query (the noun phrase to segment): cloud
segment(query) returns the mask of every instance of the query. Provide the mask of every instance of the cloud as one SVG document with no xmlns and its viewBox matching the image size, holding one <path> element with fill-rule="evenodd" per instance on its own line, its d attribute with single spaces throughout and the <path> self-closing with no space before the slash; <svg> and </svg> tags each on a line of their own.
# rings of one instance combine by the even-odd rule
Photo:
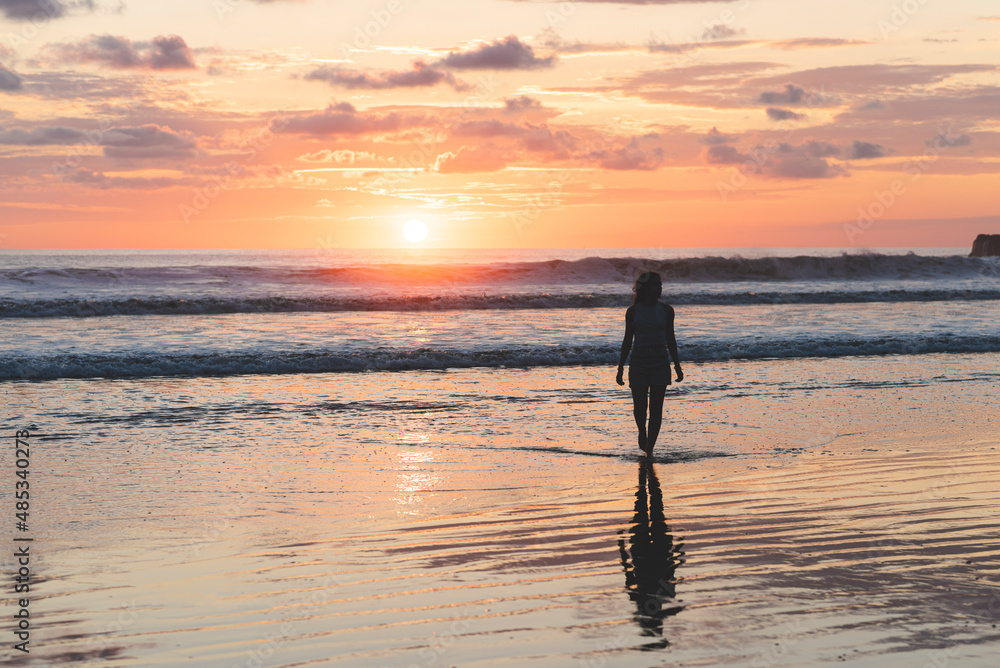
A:
<svg viewBox="0 0 1000 668">
<path fill-rule="evenodd" d="M 884 157 L 886 153 L 884 147 L 878 144 L 855 140 L 848 151 L 848 159 L 867 159 Z"/>
<path fill-rule="evenodd" d="M 382 89 L 428 87 L 444 83 L 459 91 L 467 90 L 473 87 L 456 78 L 452 73 L 443 71 L 418 59 L 413 64 L 411 70 L 395 71 L 389 70 L 374 74 L 330 66 L 321 66 L 306 74 L 303 79 L 323 81 L 331 85 L 352 89 Z"/>
<path fill-rule="evenodd" d="M 839 166 L 828 163 L 825 159 L 799 153 L 793 153 L 781 157 L 769 166 L 769 175 L 776 177 L 795 179 L 818 179 L 833 178 L 846 175 L 846 170 Z"/>
<path fill-rule="evenodd" d="M 647 50 L 651 53 L 656 53 L 660 52 L 680 54 L 701 49 L 730 49 L 750 45 L 759 44 L 760 42 L 756 40 L 723 40 L 713 41 L 709 40 L 692 42 L 670 43 L 665 43 L 652 39 L 647 45 Z"/>
<path fill-rule="evenodd" d="M 834 90 L 841 94 L 877 95 L 887 90 L 896 91 L 908 87 L 923 87 L 940 82 L 959 74 L 993 71 L 1000 69 L 997 65 L 972 64 L 939 65 L 909 64 L 867 64 L 836 66 L 817 68 L 756 80 L 757 85 L 785 84 L 785 91 L 773 95 L 790 94 L 790 89 L 812 88 Z M 758 100 L 765 104 L 791 104 L 786 100 L 778 99 L 770 100 Z M 808 96 L 805 103 L 817 106 Z"/>
<path fill-rule="evenodd" d="M 624 147 L 617 149 L 592 152 L 589 157 L 598 161 L 601 168 L 613 170 L 640 170 L 645 171 L 657 169 L 664 163 L 664 152 L 662 148 L 658 147 L 648 150 L 641 149 L 634 138 Z"/>
<path fill-rule="evenodd" d="M 453 134 L 457 136 L 473 136 L 489 138 L 503 136 L 508 136 L 515 137 L 521 134 L 523 130 L 523 126 L 494 119 L 489 119 L 485 120 L 477 120 L 464 122 L 457 125 L 453 130 Z"/>
<path fill-rule="evenodd" d="M 379 158 L 373 153 L 362 151 L 355 151 L 347 149 L 333 150 L 327 149 L 323 149 L 319 151 L 299 156 L 297 160 L 309 163 L 324 163 L 353 164 L 357 161 L 378 161 Z"/>
<path fill-rule="evenodd" d="M 704 144 L 711 145 L 729 143 L 736 140 L 734 136 L 725 134 L 721 132 L 714 126 L 705 136 L 701 137 L 698 141 Z"/>
<path fill-rule="evenodd" d="M 754 103 L 775 106 L 779 105 L 783 107 L 796 106 L 818 107 L 839 105 L 841 101 L 838 97 L 826 95 L 815 90 L 809 90 L 791 83 L 786 83 L 782 91 L 766 91 L 758 94 L 754 99 Z"/>
<path fill-rule="evenodd" d="M 154 37 L 151 46 L 143 42 L 140 48 L 149 50 L 148 60 L 152 69 L 157 70 L 169 70 L 192 69 L 197 67 L 194 61 L 191 51 L 183 39 L 176 35 Z"/>
<path fill-rule="evenodd" d="M 63 177 L 66 181 L 77 183 L 95 183 L 107 178 L 103 173 L 82 169 L 79 168 L 67 173 Z"/>
<path fill-rule="evenodd" d="M 22 88 L 23 77 L 0 63 L 0 90 L 9 91 L 18 90 Z"/>
<path fill-rule="evenodd" d="M 837 151 L 835 147 L 819 142 L 809 142 L 803 145 L 797 146 L 786 143 L 780 143 L 777 150 L 764 165 L 764 173 L 774 177 L 798 179 L 815 179 L 832 178 L 846 175 L 846 170 L 838 165 L 831 164 L 825 159 Z"/>
<path fill-rule="evenodd" d="M 721 40 L 725 39 L 746 33 L 745 29 L 735 29 L 728 26 L 723 23 L 718 23 L 707 27 L 701 36 L 701 40 Z"/>
<path fill-rule="evenodd" d="M 873 99 L 857 107 L 858 110 L 880 110 L 888 108 L 888 105 L 883 101 L 879 99 Z"/>
<path fill-rule="evenodd" d="M 554 157 L 569 157 L 570 152 L 577 146 L 578 141 L 575 136 L 564 130 L 553 131 L 545 125 L 534 125 L 530 123 L 518 124 L 508 123 L 493 119 L 463 122 L 452 128 L 452 134 L 459 137 L 506 138 L 516 140 L 525 150 L 540 153 L 547 153 Z"/>
<path fill-rule="evenodd" d="M 110 128 L 99 142 L 104 148 L 104 155 L 111 158 L 176 158 L 189 157 L 195 153 L 196 145 L 193 139 L 186 134 L 178 133 L 169 128 L 151 124 L 139 126 Z"/>
<path fill-rule="evenodd" d="M 264 71 L 275 72 L 280 71 L 290 66 L 297 67 L 310 63 L 306 62 L 304 56 L 272 50 L 248 50 L 224 49 L 218 46 L 192 48 L 192 52 L 204 71 L 211 76 L 239 75 Z"/>
<path fill-rule="evenodd" d="M 634 74 L 608 75 L 599 80 L 570 87 L 551 87 L 552 92 L 583 92 L 605 96 L 622 95 L 652 102 L 715 109 L 743 109 L 756 105 L 804 112 L 806 108 L 837 108 L 837 123 L 851 122 L 863 125 L 880 116 L 891 122 L 955 118 L 967 120 L 995 118 L 1000 86 L 973 86 L 963 75 L 994 73 L 1000 70 L 997 65 L 975 64 L 935 65 L 901 64 L 848 65 L 773 74 L 767 71 L 783 67 L 779 62 L 745 62 L 741 63 L 706 63 L 641 71 Z M 857 106 L 877 99 L 893 105 L 888 113 L 876 102 L 862 109 Z"/>
<path fill-rule="evenodd" d="M 610 79 L 611 83 L 595 89 L 604 92 L 616 92 L 654 102 L 714 108 L 746 108 L 752 90 L 760 88 L 752 85 L 754 78 L 762 72 L 784 66 L 771 62 L 729 63 L 702 63 L 678 67 L 642 71 L 619 79 L 615 78 Z M 561 91 L 574 90 L 593 91 L 595 87 L 573 89 L 559 88 L 551 90 Z"/>
<path fill-rule="evenodd" d="M 442 59 L 437 64 L 456 69 L 528 70 L 552 67 L 557 60 L 554 55 L 543 58 L 536 57 L 531 46 L 523 43 L 514 34 L 503 39 L 484 44 L 465 52 L 452 52 Z"/>
<path fill-rule="evenodd" d="M 806 98 L 806 92 L 803 88 L 790 84 L 786 84 L 784 91 L 777 92 L 769 91 L 760 93 L 755 100 L 758 103 L 771 105 L 775 104 L 796 105 L 802 104 Z"/>
<path fill-rule="evenodd" d="M 84 132 L 73 128 L 58 126 L 40 126 L 28 130 L 17 128 L 0 131 L 0 145 L 20 145 L 31 146 L 54 145 L 74 145 L 86 143 L 87 138 Z"/>
<path fill-rule="evenodd" d="M 891 98 L 891 105 L 865 105 L 842 112 L 836 116 L 835 121 L 838 125 L 855 125 L 864 126 L 876 119 L 894 127 L 906 124 L 937 123 L 948 123 L 960 118 L 963 124 L 970 124 L 977 121 L 988 123 L 995 122 L 1000 104 L 1000 86 L 952 86 L 924 92 L 897 95 Z"/>
<path fill-rule="evenodd" d="M 655 86 L 675 89 L 681 87 L 703 87 L 713 89 L 723 86 L 738 85 L 763 71 L 783 67 L 780 63 L 768 62 L 751 62 L 737 63 L 729 62 L 727 63 L 707 63 L 664 69 L 643 71 L 624 79 L 624 89 L 628 90 L 645 86 Z"/>
<path fill-rule="evenodd" d="M 506 167 L 507 163 L 506 159 L 494 151 L 487 148 L 462 146 L 456 153 L 448 152 L 438 155 L 434 165 L 434 171 L 441 173 L 461 173 L 498 171 Z"/>
<path fill-rule="evenodd" d="M 83 145 L 102 146 L 105 157 L 118 158 L 176 158 L 192 156 L 196 151 L 196 143 L 188 134 L 177 132 L 168 127 L 147 124 L 139 126 L 116 127 L 105 130 L 95 129 L 86 131 L 64 126 L 38 126 L 30 129 L 16 128 L 0 131 L 0 144 L 7 145 L 41 146 L 50 145 Z"/>
<path fill-rule="evenodd" d="M 971 145 L 971 137 L 966 134 L 955 136 L 948 132 L 939 134 L 931 140 L 925 142 L 926 146 L 943 147 L 959 147 Z"/>
<path fill-rule="evenodd" d="M 586 43 L 579 40 L 571 42 L 562 38 L 552 27 L 548 27 L 539 34 L 538 38 L 542 46 L 551 51 L 558 53 L 574 54 L 589 53 L 611 53 L 632 50 L 634 47 L 619 43 Z"/>
<path fill-rule="evenodd" d="M 174 179 L 166 177 L 147 178 L 143 177 L 110 177 L 102 172 L 88 170 L 81 168 L 77 168 L 63 175 L 63 180 L 101 189 L 110 189 L 115 188 L 149 190 L 166 188 L 193 183 L 192 179 Z"/>
<path fill-rule="evenodd" d="M 173 108 L 194 102 L 189 89 L 185 87 L 175 86 L 171 82 L 140 75 L 124 76 L 117 73 L 107 76 L 98 73 L 82 71 L 56 71 L 36 70 L 22 82 L 25 94 L 44 99 L 67 100 L 75 104 L 86 104 L 102 117 L 121 115 L 123 108 L 141 111 L 157 109 L 158 104 L 169 105 Z"/>
<path fill-rule="evenodd" d="M 354 106 L 345 102 L 330 105 L 321 112 L 308 114 L 299 114 L 271 120 L 270 129 L 278 133 L 285 133 L 315 135 L 358 135 L 382 133 L 391 133 L 428 124 L 428 119 L 422 116 L 405 116 L 397 112 L 392 112 L 383 114 L 359 112 Z"/>
<path fill-rule="evenodd" d="M 831 178 L 847 175 L 846 170 L 841 166 L 828 162 L 827 158 L 839 153 L 839 148 L 824 142 L 810 141 L 798 146 L 787 143 L 780 143 L 754 147 L 750 153 L 744 153 L 730 144 L 718 144 L 710 146 L 705 154 L 705 159 L 708 164 L 719 165 L 740 165 L 739 169 L 745 174 L 759 174 L 766 177 L 789 179 L 814 179 Z"/>
<path fill-rule="evenodd" d="M 197 67 L 192 52 L 183 39 L 178 35 L 157 36 L 150 42 L 131 42 L 128 38 L 110 35 L 91 35 L 75 43 L 64 43 L 49 45 L 47 49 L 63 62 L 79 64 L 92 63 L 116 69 L 175 70 L 193 69 Z"/>
<path fill-rule="evenodd" d="M 748 162 L 752 162 L 752 158 L 748 155 L 742 153 L 730 144 L 721 143 L 710 146 L 706 153 L 706 160 L 709 164 L 722 165 L 738 164 Z"/>
<path fill-rule="evenodd" d="M 808 141 L 799 148 L 814 157 L 831 157 L 840 154 L 840 148 L 826 142 L 814 141 Z M 787 144 L 780 145 L 790 151 L 796 149 Z"/>
<path fill-rule="evenodd" d="M 529 111 L 541 110 L 543 106 L 539 100 L 526 95 L 523 95 L 512 98 L 506 98 L 504 110 L 507 113 L 523 113 Z"/>
<path fill-rule="evenodd" d="M 789 50 L 805 48 L 825 48 L 845 46 L 867 45 L 873 43 L 865 40 L 855 40 L 839 38 L 793 38 L 795 39 L 777 40 L 768 42 L 768 46 Z"/>
<path fill-rule="evenodd" d="M 93 10 L 96 4 L 91 0 L 79 0 L 72 2 L 67 2 L 60 0 L 0 0 L 0 11 L 6 19 L 39 22 L 64 16 L 69 10 L 79 8 Z"/>
<path fill-rule="evenodd" d="M 765 112 L 769 118 L 776 121 L 795 120 L 804 120 L 808 116 L 787 109 L 772 107 L 768 107 Z"/>
</svg>

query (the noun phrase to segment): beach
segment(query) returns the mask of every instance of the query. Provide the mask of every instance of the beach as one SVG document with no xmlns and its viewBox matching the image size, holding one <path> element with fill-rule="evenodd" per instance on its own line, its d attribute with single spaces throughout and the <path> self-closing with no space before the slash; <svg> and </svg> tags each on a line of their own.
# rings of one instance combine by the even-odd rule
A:
<svg viewBox="0 0 1000 668">
<path fill-rule="evenodd" d="M 997 0 L 812 2 L 735 0 L 191 1 L 0 0 L 0 496 L 5 513 L 0 532 L 0 667 L 88 668 L 1000 668 L 1000 79 Z"/>
<path fill-rule="evenodd" d="M 8 410 L 31 420 L 37 532 L 36 651 L 14 662 L 32 664 L 257 666 L 344 665 L 356 666 L 627 666 L 991 665 L 999 633 L 996 413 L 997 355 L 928 355 L 911 357 L 690 364 L 687 380 L 668 391 L 667 424 L 648 477 L 624 426 L 630 408 L 626 390 L 613 384 L 612 368 L 483 369 L 150 380 L 71 380 L 7 385 Z M 99 422 L 82 408 L 97 402 L 103 407 Z M 653 616 L 639 610 L 648 599 L 658 601 Z"/>
<path fill-rule="evenodd" d="M 992 666 L 1000 637 L 998 403 L 1000 303 L 995 262 L 945 251 L 877 254 L 641 251 L 514 251 L 426 256 L 252 252 L 65 253 L 7 252 L 0 278 L 0 380 L 9 445 L 3 464 L 14 489 L 18 467 L 30 468 L 30 515 L 9 529 L 4 571 L 17 573 L 15 550 L 31 544 L 28 605 L 8 594 L 4 605 L 30 611 L 30 653 L 17 650 L 10 634 L 2 658 L 11 665 L 206 666 L 753 666 Z M 665 298 L 674 304 L 685 380 L 667 388 L 664 428 L 650 464 L 640 461 L 628 390 L 613 381 L 631 275 L 645 265 L 665 273 Z M 31 456 L 15 455 L 16 430 L 27 430 Z"/>
</svg>

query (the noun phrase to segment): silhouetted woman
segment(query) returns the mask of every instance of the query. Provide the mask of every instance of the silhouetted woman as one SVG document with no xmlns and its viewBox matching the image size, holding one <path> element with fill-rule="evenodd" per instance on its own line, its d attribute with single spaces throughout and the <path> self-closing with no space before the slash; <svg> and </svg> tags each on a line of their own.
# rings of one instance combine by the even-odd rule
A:
<svg viewBox="0 0 1000 668">
<path fill-rule="evenodd" d="M 674 331 L 674 308 L 658 301 L 662 293 L 661 277 L 656 272 L 645 272 L 637 279 L 634 286 L 635 297 L 634 303 L 626 312 L 626 325 L 617 373 L 617 384 L 623 385 L 624 364 L 630 353 L 628 378 L 633 400 L 635 421 L 638 428 L 638 444 L 647 458 L 651 456 L 661 427 L 663 402 L 666 388 L 671 383 L 670 359 L 673 359 L 678 383 L 683 379 Z M 646 420 L 647 406 L 649 414 L 648 429 Z"/>
</svg>

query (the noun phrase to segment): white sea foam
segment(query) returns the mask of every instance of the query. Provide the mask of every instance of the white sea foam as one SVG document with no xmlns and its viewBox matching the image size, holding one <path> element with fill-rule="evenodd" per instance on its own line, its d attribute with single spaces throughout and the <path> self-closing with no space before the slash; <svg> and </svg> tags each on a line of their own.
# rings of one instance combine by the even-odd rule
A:
<svg viewBox="0 0 1000 668">
<path fill-rule="evenodd" d="M 346 352 L 335 350 L 285 351 L 237 350 L 202 352 L 193 354 L 141 352 L 114 354 L 86 354 L 74 353 L 26 355 L 0 355 L 0 379 L 113 378 L 171 376 L 229 376 L 234 375 L 417 370 L 480 367 L 490 368 L 589 365 L 613 366 L 617 359 L 617 345 L 581 345 L 577 346 L 541 346 L 499 347 L 488 349 L 421 348 L 408 350 L 375 350 Z M 707 362 L 736 359 L 828 358 L 854 356 L 1000 352 L 1000 336 L 960 336 L 941 334 L 857 338 L 847 337 L 815 338 L 698 340 L 684 346 L 684 362 Z"/>
<path fill-rule="evenodd" d="M 425 311 L 546 309 L 624 307 L 631 303 L 633 295 L 626 293 L 578 293 L 560 294 L 530 292 L 507 294 L 426 295 L 404 296 L 383 295 L 367 297 L 353 296 L 299 297 L 277 296 L 245 297 L 163 297 L 153 296 L 122 298 L 0 300 L 0 318 L 44 318 L 167 315 L 199 315 L 244 313 L 338 312 L 359 311 Z M 691 291 L 673 292 L 667 297 L 673 305 L 828 304 L 888 302 L 973 301 L 1000 300 L 1000 289 L 956 287 L 952 288 L 875 289 L 792 291 Z"/>
</svg>

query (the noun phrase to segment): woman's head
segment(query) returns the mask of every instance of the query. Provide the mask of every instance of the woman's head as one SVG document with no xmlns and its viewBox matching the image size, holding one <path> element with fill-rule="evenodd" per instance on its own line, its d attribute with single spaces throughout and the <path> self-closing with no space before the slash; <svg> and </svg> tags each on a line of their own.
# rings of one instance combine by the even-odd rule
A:
<svg viewBox="0 0 1000 668">
<path fill-rule="evenodd" d="M 638 277 L 633 287 L 635 294 L 635 303 L 654 303 L 659 299 L 662 293 L 662 283 L 660 275 L 655 272 L 645 272 Z"/>
</svg>

